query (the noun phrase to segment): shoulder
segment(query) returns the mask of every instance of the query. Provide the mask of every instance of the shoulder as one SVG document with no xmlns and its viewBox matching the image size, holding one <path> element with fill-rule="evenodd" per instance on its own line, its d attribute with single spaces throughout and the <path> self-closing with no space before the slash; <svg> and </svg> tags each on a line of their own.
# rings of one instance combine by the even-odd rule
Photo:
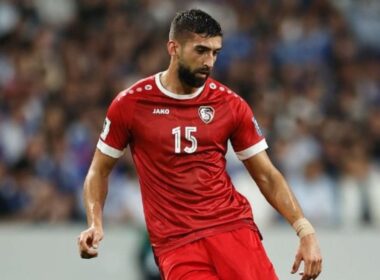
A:
<svg viewBox="0 0 380 280">
<path fill-rule="evenodd" d="M 214 94 L 228 99 L 229 100 L 239 99 L 241 98 L 237 93 L 227 86 L 216 80 L 209 78 L 206 85 L 207 86 L 209 87 L 210 92 Z"/>
<path fill-rule="evenodd" d="M 117 111 L 122 110 L 123 112 L 125 108 L 132 109 L 135 105 L 137 101 L 146 98 L 147 93 L 152 92 L 154 81 L 154 76 L 150 76 L 140 80 L 135 83 L 129 87 L 119 92 L 115 97 L 112 102 L 110 106 L 110 110 Z"/>
<path fill-rule="evenodd" d="M 217 97 L 225 99 L 225 101 L 235 103 L 239 103 L 242 101 L 244 101 L 237 93 L 227 86 L 216 80 L 209 78 L 207 83 L 206 86 L 208 86 L 211 94 Z"/>
<path fill-rule="evenodd" d="M 223 103 L 228 107 L 235 122 L 240 123 L 242 119 L 246 119 L 247 118 L 251 119 L 253 114 L 252 110 L 247 102 L 239 95 L 234 91 L 228 87 L 221 83 L 213 79 L 209 79 L 207 86 L 209 87 L 210 93 L 210 98 L 218 98 L 218 101 Z"/>
<path fill-rule="evenodd" d="M 142 98 L 144 98 L 144 95 L 149 92 L 153 90 L 154 80 L 154 76 L 150 76 L 145 78 L 138 81 L 129 87 L 119 92 L 114 99 L 113 103 L 117 102 L 122 104 L 127 103 L 133 103 Z"/>
</svg>

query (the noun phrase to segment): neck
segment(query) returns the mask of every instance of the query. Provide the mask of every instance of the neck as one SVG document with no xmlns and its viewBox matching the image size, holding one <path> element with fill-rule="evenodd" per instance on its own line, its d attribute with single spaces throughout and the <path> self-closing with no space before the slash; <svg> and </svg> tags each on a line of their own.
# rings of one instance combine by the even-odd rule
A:
<svg viewBox="0 0 380 280">
<path fill-rule="evenodd" d="M 180 80 L 178 76 L 178 72 L 176 68 L 173 64 L 170 64 L 168 69 L 161 74 L 160 80 L 163 87 L 172 92 L 178 94 L 182 95 L 195 93 L 198 88 L 196 88 L 190 87 L 181 81 Z"/>
</svg>

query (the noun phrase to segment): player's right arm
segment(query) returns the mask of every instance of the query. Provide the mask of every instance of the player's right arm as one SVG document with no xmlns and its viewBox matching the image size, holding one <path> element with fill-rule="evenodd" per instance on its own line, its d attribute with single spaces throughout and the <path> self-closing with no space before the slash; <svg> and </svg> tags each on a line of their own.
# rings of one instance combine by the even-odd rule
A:
<svg viewBox="0 0 380 280">
<path fill-rule="evenodd" d="M 84 183 L 84 203 L 87 215 L 88 229 L 82 232 L 78 239 L 78 243 L 80 254 L 82 258 L 92 258 L 97 256 L 98 243 L 103 239 L 103 228 L 102 215 L 108 189 L 108 178 L 118 158 L 122 156 L 125 149 L 128 143 L 129 137 L 129 126 L 132 115 L 133 104 L 124 99 L 126 91 L 119 94 L 113 101 L 108 109 L 104 124 L 103 129 L 98 142 L 96 151 Z"/>
<path fill-rule="evenodd" d="M 108 177 L 118 159 L 106 155 L 97 149 L 96 148 L 95 154 L 90 167 L 84 183 L 84 204 L 86 209 L 88 229 L 82 232 L 78 238 L 78 244 L 81 258 L 92 258 L 98 256 L 98 246 L 103 237 L 103 222 L 102 217 L 104 204 L 106 199 L 108 188 Z"/>
</svg>

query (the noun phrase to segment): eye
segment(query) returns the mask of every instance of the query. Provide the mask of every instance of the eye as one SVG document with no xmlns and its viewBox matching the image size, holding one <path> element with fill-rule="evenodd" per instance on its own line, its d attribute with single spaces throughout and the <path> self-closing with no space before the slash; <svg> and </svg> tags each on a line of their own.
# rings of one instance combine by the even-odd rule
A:
<svg viewBox="0 0 380 280">
<path fill-rule="evenodd" d="M 221 51 L 217 50 L 215 51 L 213 51 L 213 56 L 216 57 L 219 53 Z"/>
<path fill-rule="evenodd" d="M 197 47 L 196 50 L 197 53 L 201 55 L 205 53 L 207 50 L 206 48 L 201 47 Z"/>
</svg>

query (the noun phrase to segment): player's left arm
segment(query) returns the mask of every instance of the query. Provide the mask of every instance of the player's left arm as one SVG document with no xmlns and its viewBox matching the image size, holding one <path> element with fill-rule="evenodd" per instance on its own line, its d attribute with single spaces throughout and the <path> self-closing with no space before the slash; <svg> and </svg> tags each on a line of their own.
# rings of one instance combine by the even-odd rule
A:
<svg viewBox="0 0 380 280">
<path fill-rule="evenodd" d="M 294 227 L 300 239 L 300 244 L 292 269 L 292 273 L 297 272 L 301 262 L 304 261 L 304 271 L 301 280 L 316 279 L 320 273 L 322 268 L 322 258 L 315 232 L 311 224 L 305 219 L 301 208 L 283 176 L 272 163 L 265 151 L 263 151 L 243 161 L 245 166 L 257 184 L 260 190 L 268 202 Z"/>
</svg>

